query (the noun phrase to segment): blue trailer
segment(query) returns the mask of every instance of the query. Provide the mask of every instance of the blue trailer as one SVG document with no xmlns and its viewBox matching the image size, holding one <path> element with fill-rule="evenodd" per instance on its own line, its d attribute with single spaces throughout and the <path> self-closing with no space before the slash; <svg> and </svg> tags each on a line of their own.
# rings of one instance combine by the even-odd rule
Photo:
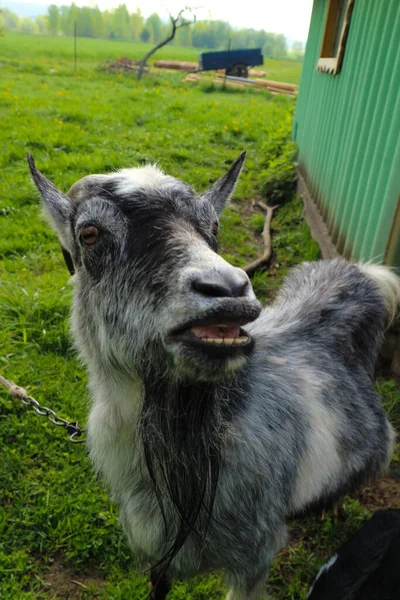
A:
<svg viewBox="0 0 400 600">
<path fill-rule="evenodd" d="M 254 49 L 240 49 L 225 51 L 211 52 L 207 52 L 200 54 L 199 61 L 199 70 L 204 71 L 225 69 L 225 75 L 248 78 L 248 68 L 260 65 L 263 65 L 263 57 L 261 47 Z"/>
</svg>

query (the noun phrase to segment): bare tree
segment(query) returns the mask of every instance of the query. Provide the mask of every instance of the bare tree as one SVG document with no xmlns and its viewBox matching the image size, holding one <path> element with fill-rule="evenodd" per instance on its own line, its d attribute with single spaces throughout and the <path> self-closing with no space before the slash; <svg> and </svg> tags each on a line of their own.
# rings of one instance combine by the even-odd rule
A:
<svg viewBox="0 0 400 600">
<path fill-rule="evenodd" d="M 138 80 L 140 80 L 142 76 L 147 60 L 159 49 L 173 40 L 178 29 L 192 25 L 196 22 L 196 16 L 194 12 L 196 8 L 186 6 L 180 10 L 176 17 L 175 17 L 169 13 L 169 17 L 171 22 L 172 27 L 171 31 L 169 35 L 166 39 L 159 43 L 145 55 L 143 59 L 140 61 L 138 73 Z M 183 15 L 186 11 L 192 14 L 192 19 L 190 20 L 184 18 Z"/>
</svg>

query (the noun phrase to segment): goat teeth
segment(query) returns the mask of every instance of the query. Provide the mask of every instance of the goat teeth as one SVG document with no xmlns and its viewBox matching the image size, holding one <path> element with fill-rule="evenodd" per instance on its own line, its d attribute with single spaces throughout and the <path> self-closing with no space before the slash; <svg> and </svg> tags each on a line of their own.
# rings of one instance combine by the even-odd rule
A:
<svg viewBox="0 0 400 600">
<path fill-rule="evenodd" d="M 241 336 L 237 338 L 236 338 L 234 342 L 236 344 L 243 344 L 247 342 L 248 340 L 248 336 Z"/>
<path fill-rule="evenodd" d="M 241 337 L 233 338 L 201 338 L 201 341 L 209 343 L 220 345 L 224 344 L 229 345 L 240 345 L 245 343 L 249 340 L 247 336 L 239 336 Z"/>
</svg>

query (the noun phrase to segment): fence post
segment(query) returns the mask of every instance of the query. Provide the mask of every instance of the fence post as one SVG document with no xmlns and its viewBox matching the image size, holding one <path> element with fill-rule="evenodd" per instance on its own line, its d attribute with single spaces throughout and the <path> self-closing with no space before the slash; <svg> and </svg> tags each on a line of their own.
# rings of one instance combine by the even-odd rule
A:
<svg viewBox="0 0 400 600">
<path fill-rule="evenodd" d="M 77 22 L 75 19 L 74 24 L 74 73 L 76 73 L 77 69 Z"/>
</svg>

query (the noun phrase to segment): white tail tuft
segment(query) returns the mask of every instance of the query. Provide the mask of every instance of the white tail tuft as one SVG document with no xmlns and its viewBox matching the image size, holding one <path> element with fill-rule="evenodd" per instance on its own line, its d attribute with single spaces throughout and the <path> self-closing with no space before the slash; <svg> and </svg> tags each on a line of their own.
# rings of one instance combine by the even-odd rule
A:
<svg viewBox="0 0 400 600">
<path fill-rule="evenodd" d="M 358 264 L 360 271 L 367 277 L 372 280 L 378 285 L 383 296 L 388 316 L 388 327 L 395 320 L 400 308 L 400 277 L 396 274 L 394 270 L 387 266 L 371 264 Z"/>
</svg>

